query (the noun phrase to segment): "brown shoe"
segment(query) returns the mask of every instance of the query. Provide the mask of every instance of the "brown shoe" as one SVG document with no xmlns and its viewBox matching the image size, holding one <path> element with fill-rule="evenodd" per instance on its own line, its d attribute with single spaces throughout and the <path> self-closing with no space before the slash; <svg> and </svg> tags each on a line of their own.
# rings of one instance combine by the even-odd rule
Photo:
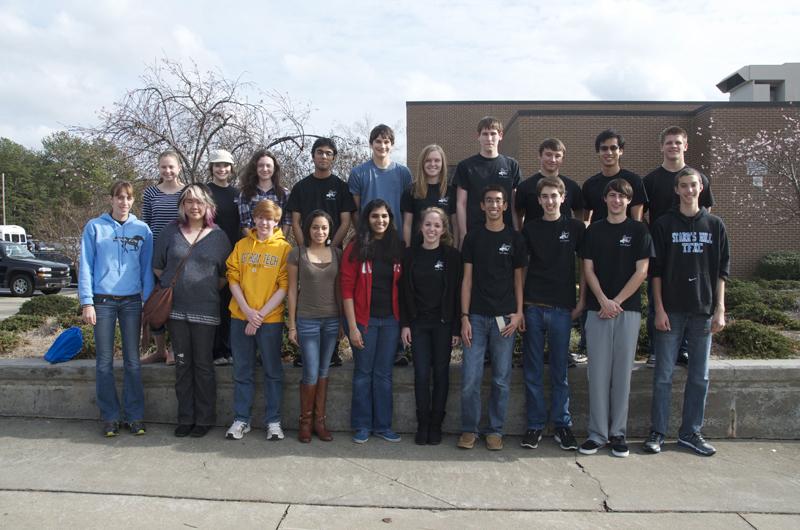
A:
<svg viewBox="0 0 800 530">
<path fill-rule="evenodd" d="M 502 435 L 495 433 L 486 435 L 486 448 L 491 451 L 498 451 L 503 449 L 503 442 Z"/>
<path fill-rule="evenodd" d="M 473 449 L 475 445 L 477 440 L 477 436 L 475 433 L 465 432 L 460 435 L 457 445 L 459 448 L 466 449 Z"/>
<path fill-rule="evenodd" d="M 301 443 L 309 443 L 311 440 L 312 420 L 313 406 L 317 385 L 311 385 L 300 383 L 300 408 L 301 412 L 299 420 L 299 425 L 298 438 Z"/>
<path fill-rule="evenodd" d="M 333 437 L 326 427 L 326 402 L 327 396 L 328 378 L 318 378 L 316 394 L 314 402 L 314 432 L 321 441 L 332 441 Z"/>
</svg>

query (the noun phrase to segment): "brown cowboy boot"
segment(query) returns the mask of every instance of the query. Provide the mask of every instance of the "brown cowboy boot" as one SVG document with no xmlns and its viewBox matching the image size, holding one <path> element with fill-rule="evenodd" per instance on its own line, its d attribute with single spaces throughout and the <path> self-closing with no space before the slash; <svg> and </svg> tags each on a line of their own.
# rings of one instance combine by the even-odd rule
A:
<svg viewBox="0 0 800 530">
<path fill-rule="evenodd" d="M 314 404 L 314 431 L 320 440 L 325 441 L 333 441 L 333 436 L 327 429 L 325 424 L 326 416 L 326 405 L 328 378 L 318 378 L 317 389 Z"/>
<path fill-rule="evenodd" d="M 317 385 L 311 385 L 300 383 L 300 412 L 298 438 L 301 443 L 308 443 L 311 441 L 312 424 L 312 418 L 315 396 L 317 389 Z"/>
</svg>

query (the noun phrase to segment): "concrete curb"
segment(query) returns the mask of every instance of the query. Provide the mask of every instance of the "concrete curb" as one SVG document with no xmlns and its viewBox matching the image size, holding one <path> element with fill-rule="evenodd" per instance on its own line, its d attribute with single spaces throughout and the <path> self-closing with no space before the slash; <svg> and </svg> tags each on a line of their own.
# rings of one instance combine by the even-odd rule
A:
<svg viewBox="0 0 800 530">
<path fill-rule="evenodd" d="M 750 438 L 799 439 L 800 432 L 800 360 L 746 361 L 712 361 L 710 365 L 710 390 L 707 403 L 705 434 L 713 438 Z M 95 400 L 94 360 L 80 360 L 52 366 L 40 359 L 2 359 L 0 363 L 0 415 L 11 416 L 81 419 L 98 419 L 98 411 Z M 163 365 L 142 366 L 146 403 L 146 422 L 175 423 L 174 371 Z M 644 437 L 648 434 L 653 371 L 637 362 L 632 374 L 628 431 L 628 437 Z M 352 364 L 330 370 L 328 426 L 337 431 L 349 431 Z M 394 369 L 394 428 L 400 432 L 413 432 L 416 427 L 413 379 L 413 367 Z M 584 434 L 587 421 L 587 399 L 586 366 L 580 366 L 569 370 L 571 390 L 571 409 L 576 435 Z M 509 434 L 522 434 L 525 430 L 525 399 L 521 368 L 515 368 L 512 373 L 511 392 L 505 430 Z M 298 385 L 302 370 L 284 364 L 283 425 L 295 430 L 299 413 Z M 233 370 L 229 367 L 217 367 L 217 423 L 224 426 L 232 422 Z M 452 433 L 459 432 L 461 372 L 460 365 L 453 364 L 450 373 L 450 392 L 444 429 Z M 674 436 L 680 422 L 681 393 L 685 380 L 685 369 L 675 368 L 670 435 Z M 263 400 L 260 377 L 256 376 L 257 392 L 253 412 L 253 425 L 262 426 Z M 484 407 L 489 394 L 490 370 L 486 370 L 483 391 Z M 118 391 L 122 389 L 122 367 L 117 364 Z"/>
</svg>

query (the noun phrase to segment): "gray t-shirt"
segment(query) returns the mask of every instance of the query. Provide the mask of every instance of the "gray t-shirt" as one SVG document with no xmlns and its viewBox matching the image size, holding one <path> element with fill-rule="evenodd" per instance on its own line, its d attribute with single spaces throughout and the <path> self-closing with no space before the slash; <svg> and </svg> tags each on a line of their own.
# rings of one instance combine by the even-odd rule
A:
<svg viewBox="0 0 800 530">
<path fill-rule="evenodd" d="M 297 317 L 304 318 L 325 318 L 338 317 L 340 313 L 340 302 L 338 290 L 338 276 L 341 257 L 341 249 L 331 248 L 333 262 L 316 264 L 309 261 L 306 247 L 295 247 L 290 251 L 287 263 L 298 267 L 298 288 Z"/>
</svg>

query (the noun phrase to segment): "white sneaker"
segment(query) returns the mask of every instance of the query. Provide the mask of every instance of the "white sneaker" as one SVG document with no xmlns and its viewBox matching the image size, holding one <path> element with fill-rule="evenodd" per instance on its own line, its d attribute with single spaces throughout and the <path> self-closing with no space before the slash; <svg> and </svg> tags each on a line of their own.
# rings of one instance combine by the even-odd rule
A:
<svg viewBox="0 0 800 530">
<path fill-rule="evenodd" d="M 266 436 L 268 440 L 273 441 L 284 440 L 284 433 L 281 427 L 280 422 L 275 422 L 273 423 L 269 423 L 267 427 L 267 434 Z"/>
<path fill-rule="evenodd" d="M 250 432 L 251 428 L 249 423 L 238 420 L 235 420 L 231 426 L 226 433 L 226 438 L 233 440 L 239 440 L 243 438 L 244 434 Z"/>
</svg>

